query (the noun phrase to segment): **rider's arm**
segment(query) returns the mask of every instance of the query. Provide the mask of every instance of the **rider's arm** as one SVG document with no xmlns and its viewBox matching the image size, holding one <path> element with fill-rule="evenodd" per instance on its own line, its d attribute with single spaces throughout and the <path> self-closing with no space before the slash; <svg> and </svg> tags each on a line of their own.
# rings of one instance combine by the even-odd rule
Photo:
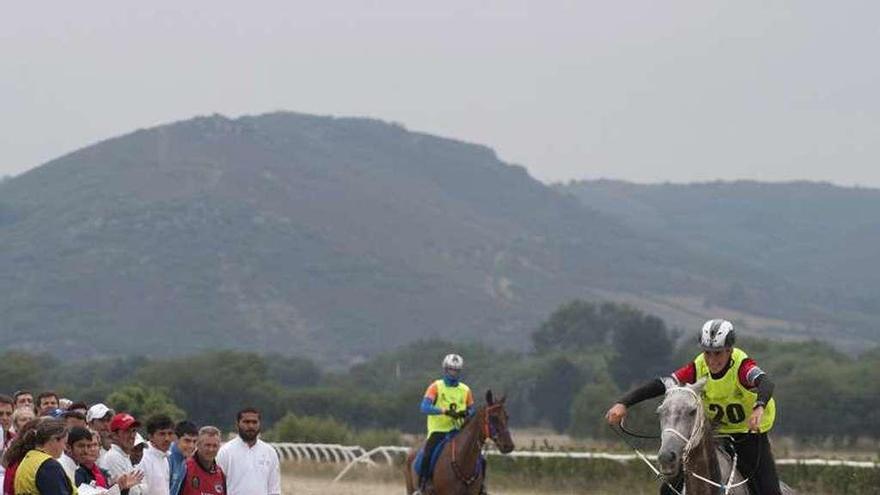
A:
<svg viewBox="0 0 880 495">
<path fill-rule="evenodd" d="M 656 397 L 664 394 L 666 390 L 666 386 L 661 378 L 656 378 L 632 390 L 617 400 L 617 402 L 628 407 L 648 399 Z"/>
<path fill-rule="evenodd" d="M 434 405 L 433 400 L 427 397 L 424 397 L 420 405 L 420 410 L 423 414 L 432 415 L 436 415 L 443 414 L 443 411 L 438 407 Z"/>
<path fill-rule="evenodd" d="M 468 417 L 473 416 L 476 411 L 475 403 L 472 392 L 471 390 L 468 390 L 466 401 L 466 409 Z"/>
<path fill-rule="evenodd" d="M 674 372 L 669 376 L 655 379 L 650 381 L 631 391 L 619 399 L 617 403 L 623 404 L 624 406 L 629 407 L 642 401 L 663 395 L 670 384 L 679 385 L 696 382 L 696 369 L 694 363 L 691 362 L 683 366 Z"/>
<path fill-rule="evenodd" d="M 744 386 L 755 391 L 757 395 L 756 405 L 766 405 L 772 397 L 775 385 L 769 377 L 757 364 L 752 358 L 747 358 L 741 365 L 738 373 L 740 382 Z"/>
<path fill-rule="evenodd" d="M 759 405 L 763 406 L 767 404 L 771 398 L 776 384 L 764 373 L 754 380 L 757 387 L 757 393 L 756 406 Z"/>
<path fill-rule="evenodd" d="M 437 388 L 436 383 L 432 383 L 427 389 L 420 404 L 420 412 L 427 415 L 435 415 L 444 414 L 443 410 L 435 405 L 437 394 Z"/>
</svg>

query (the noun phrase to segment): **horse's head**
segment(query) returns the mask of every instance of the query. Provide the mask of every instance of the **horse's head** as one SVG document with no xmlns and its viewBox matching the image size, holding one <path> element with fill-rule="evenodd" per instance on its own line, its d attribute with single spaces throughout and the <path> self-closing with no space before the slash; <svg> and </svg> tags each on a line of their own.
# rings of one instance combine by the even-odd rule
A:
<svg viewBox="0 0 880 495">
<path fill-rule="evenodd" d="M 506 397 L 503 397 L 499 400 L 495 400 L 490 389 L 486 394 L 486 406 L 483 412 L 486 416 L 483 418 L 484 424 L 484 429 L 483 433 L 486 438 L 491 438 L 502 454 L 506 454 L 512 451 L 515 446 L 508 428 L 508 415 L 505 406 Z"/>
<path fill-rule="evenodd" d="M 661 473 L 665 476 L 674 476 L 680 471 L 683 459 L 694 445 L 699 441 L 705 421 L 705 416 L 700 395 L 705 384 L 706 380 L 702 379 L 693 385 L 687 385 L 682 387 L 674 386 L 667 388 L 665 398 L 658 410 L 661 428 L 661 444 L 658 454 L 658 459 Z"/>
</svg>

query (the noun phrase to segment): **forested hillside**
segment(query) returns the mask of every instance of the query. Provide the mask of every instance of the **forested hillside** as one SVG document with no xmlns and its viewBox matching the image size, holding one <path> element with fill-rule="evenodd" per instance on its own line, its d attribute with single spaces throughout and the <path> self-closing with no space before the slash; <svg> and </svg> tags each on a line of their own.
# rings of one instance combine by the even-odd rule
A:
<svg viewBox="0 0 880 495">
<path fill-rule="evenodd" d="M 836 340 L 841 337 L 876 343 L 880 337 L 877 322 L 880 315 L 880 213 L 880 189 L 846 188 L 820 183 L 798 182 L 774 184 L 745 181 L 696 184 L 670 184 L 642 185 L 616 181 L 601 180 L 577 182 L 556 186 L 557 190 L 577 198 L 585 205 L 620 220 L 644 235 L 659 237 L 697 252 L 706 253 L 748 269 L 752 276 L 748 283 L 730 280 L 725 291 L 709 295 L 709 302 L 790 321 L 797 321 L 814 328 L 816 337 Z"/>
<path fill-rule="evenodd" d="M 692 328 L 702 320 L 722 314 L 736 320 L 743 333 L 825 338 L 853 348 L 877 340 L 867 318 L 876 311 L 876 270 L 858 268 L 876 258 L 876 234 L 870 213 L 851 214 L 851 223 L 830 225 L 821 240 L 814 223 L 756 239 L 740 240 L 741 247 L 710 241 L 728 234 L 674 235 L 675 228 L 703 231 L 673 216 L 669 228 L 658 228 L 667 212 L 620 214 L 598 200 L 586 206 L 570 195 L 536 181 L 523 168 L 501 162 L 489 148 L 414 132 L 381 121 L 279 113 L 235 119 L 212 115 L 139 131 L 90 146 L 0 183 L 0 332 L 5 347 L 60 356 L 181 355 L 208 349 L 231 349 L 318 357 L 323 364 L 346 367 L 394 346 L 420 339 L 479 340 L 493 346 L 523 350 L 544 314 L 572 298 L 623 301 L 662 317 L 672 327 Z M 747 208 L 751 218 L 772 219 L 779 204 L 744 201 L 704 210 L 726 212 L 730 221 Z M 815 206 L 812 217 L 832 224 L 834 211 L 854 212 L 845 190 Z M 763 257 L 750 255 L 749 246 L 765 245 Z"/>
</svg>

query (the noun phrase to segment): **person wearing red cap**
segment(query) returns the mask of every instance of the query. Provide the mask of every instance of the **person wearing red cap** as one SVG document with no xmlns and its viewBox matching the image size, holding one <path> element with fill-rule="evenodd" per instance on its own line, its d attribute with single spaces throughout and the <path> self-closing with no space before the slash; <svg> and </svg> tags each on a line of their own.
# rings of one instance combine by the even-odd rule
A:
<svg viewBox="0 0 880 495">
<path fill-rule="evenodd" d="M 135 437 L 137 433 L 136 429 L 142 425 L 134 417 L 127 413 L 121 412 L 113 416 L 109 424 L 111 445 L 109 451 L 98 460 L 99 467 L 108 471 L 114 484 L 119 477 L 134 471 L 129 455 L 134 445 Z M 130 495 L 141 495 L 147 491 L 145 483 L 143 482 L 131 488 Z"/>
</svg>

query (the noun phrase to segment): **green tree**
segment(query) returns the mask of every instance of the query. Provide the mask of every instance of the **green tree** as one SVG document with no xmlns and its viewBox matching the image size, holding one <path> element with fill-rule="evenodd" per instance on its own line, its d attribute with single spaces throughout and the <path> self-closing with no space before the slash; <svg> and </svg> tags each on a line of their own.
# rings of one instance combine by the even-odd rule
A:
<svg viewBox="0 0 880 495">
<path fill-rule="evenodd" d="M 600 312 L 600 308 L 594 304 L 583 300 L 575 300 L 564 304 L 552 313 L 548 319 L 532 335 L 533 344 L 536 352 L 541 354 L 553 351 L 568 351 L 579 350 L 604 345 L 609 329 L 605 320 Z"/>
<path fill-rule="evenodd" d="M 656 376 L 665 375 L 669 373 L 673 348 L 665 323 L 659 318 L 645 314 L 633 308 L 625 306 L 617 306 L 610 310 L 616 314 L 608 320 L 613 323 L 612 336 L 615 356 L 610 368 L 617 384 L 622 388 L 628 388 L 637 382 Z"/>
<path fill-rule="evenodd" d="M 107 398 L 109 405 L 117 411 L 127 412 L 142 422 L 150 416 L 158 414 L 166 414 L 176 421 L 186 418 L 186 413 L 174 403 L 164 388 L 147 386 L 139 384 L 131 384 L 123 387 L 110 394 Z"/>
<path fill-rule="evenodd" d="M 47 355 L 33 355 L 16 351 L 8 351 L 0 356 L 0 376 L 6 389 L 11 391 L 16 390 L 29 390 L 35 395 L 44 387 L 46 371 L 58 363 L 55 359 Z"/>
<path fill-rule="evenodd" d="M 278 441 L 287 442 L 330 443 L 344 444 L 352 437 L 352 432 L 346 424 L 329 417 L 307 416 L 300 416 L 289 413 L 278 421 L 269 433 L 270 437 Z"/>
<path fill-rule="evenodd" d="M 574 396 L 583 385 L 586 377 L 584 372 L 566 357 L 561 355 L 553 357 L 541 365 L 538 369 L 531 395 L 532 405 L 538 413 L 538 419 L 546 420 L 558 431 L 563 431 L 570 425 L 571 403 Z"/>
<path fill-rule="evenodd" d="M 602 380 L 584 385 L 574 398 L 571 407 L 571 418 L 568 427 L 568 431 L 573 437 L 606 438 L 613 435 L 604 419 L 604 414 L 616 397 L 621 393 L 611 380 L 607 378 Z"/>
<path fill-rule="evenodd" d="M 264 422 L 268 425 L 283 415 L 282 405 L 286 394 L 283 388 L 269 378 L 266 359 L 254 353 L 231 351 L 204 352 L 193 356 L 156 361 L 142 368 L 136 375 L 138 381 L 144 383 L 163 383 L 173 400 L 189 413 L 189 417 L 199 423 L 218 425 L 224 427 L 233 425 L 237 411 L 246 406 L 253 406 L 262 410 Z"/>
</svg>

